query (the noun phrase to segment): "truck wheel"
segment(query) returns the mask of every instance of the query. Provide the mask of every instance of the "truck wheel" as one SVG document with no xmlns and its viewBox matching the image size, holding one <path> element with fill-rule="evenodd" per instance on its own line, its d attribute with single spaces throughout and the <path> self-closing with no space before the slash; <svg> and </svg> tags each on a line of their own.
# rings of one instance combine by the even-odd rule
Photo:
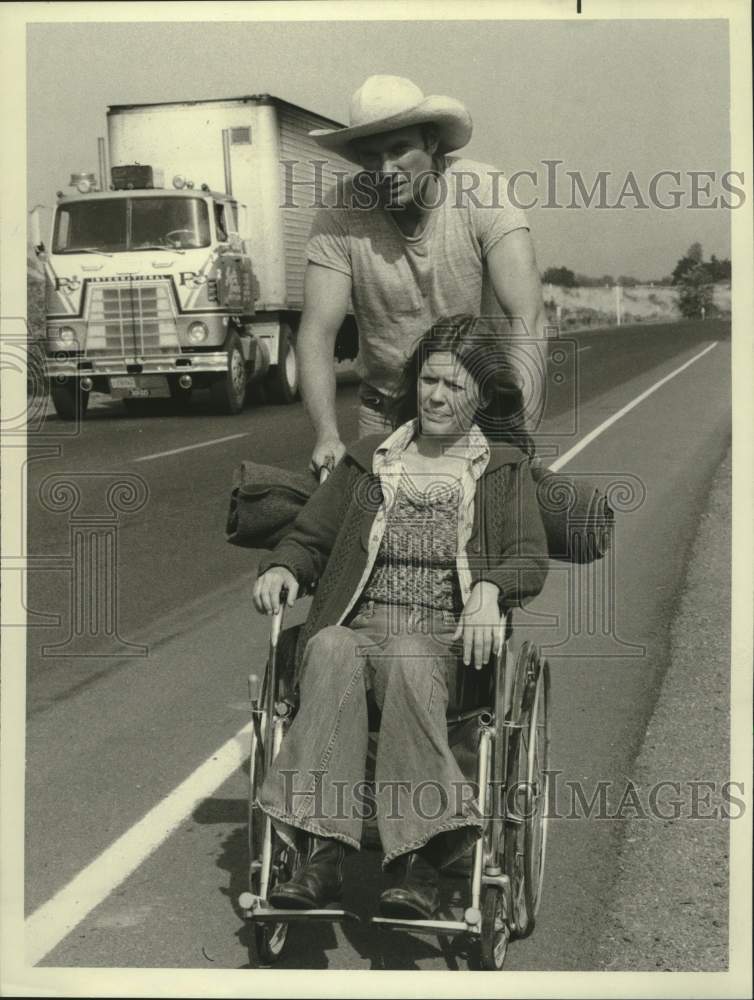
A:
<svg viewBox="0 0 754 1000">
<path fill-rule="evenodd" d="M 81 390 L 74 380 L 68 379 L 59 382 L 55 377 L 51 383 L 51 396 L 56 411 L 60 419 L 66 421 L 83 420 L 87 410 L 89 401 L 89 393 Z"/>
<path fill-rule="evenodd" d="M 299 385 L 296 355 L 290 330 L 287 326 L 281 324 L 278 357 L 278 363 L 272 367 L 266 382 L 270 400 L 275 403 L 282 404 L 291 404 L 299 398 Z"/>
<path fill-rule="evenodd" d="M 226 372 L 215 380 L 210 387 L 210 396 L 213 406 L 225 413 L 235 415 L 242 411 L 244 404 L 247 378 L 246 369 L 239 336 L 234 331 L 229 337 L 227 350 L 228 360 L 228 366 Z"/>
</svg>

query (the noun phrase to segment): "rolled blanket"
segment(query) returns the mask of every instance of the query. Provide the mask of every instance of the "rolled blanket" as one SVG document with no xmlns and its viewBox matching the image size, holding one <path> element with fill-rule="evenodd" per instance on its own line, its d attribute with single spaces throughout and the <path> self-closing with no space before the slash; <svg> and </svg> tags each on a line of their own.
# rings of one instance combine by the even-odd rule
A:
<svg viewBox="0 0 754 1000">
<path fill-rule="evenodd" d="M 245 460 L 234 472 L 226 529 L 227 539 L 231 543 L 250 548 L 273 549 L 285 534 L 299 512 L 317 487 L 319 481 L 313 473 L 297 473 Z"/>
<path fill-rule="evenodd" d="M 554 473 L 535 460 L 530 468 L 536 484 L 536 493 L 546 533 L 550 558 L 571 563 L 588 563 L 603 557 L 611 545 L 614 526 L 614 513 L 605 494 L 590 477 Z"/>
<path fill-rule="evenodd" d="M 614 513 L 603 491 L 590 478 L 552 472 L 535 459 L 531 467 L 551 558 L 565 562 L 588 563 L 603 557 L 611 545 L 614 522 Z M 300 510 L 318 486 L 314 473 L 293 473 L 276 467 L 245 460 L 234 473 L 226 530 L 229 542 L 249 548 L 273 549 L 282 538 Z"/>
</svg>

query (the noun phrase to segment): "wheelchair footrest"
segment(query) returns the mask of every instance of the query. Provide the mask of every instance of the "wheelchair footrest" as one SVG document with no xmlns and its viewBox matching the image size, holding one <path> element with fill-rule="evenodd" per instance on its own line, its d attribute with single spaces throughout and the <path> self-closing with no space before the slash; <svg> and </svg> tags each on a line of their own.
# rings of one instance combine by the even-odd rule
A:
<svg viewBox="0 0 754 1000">
<path fill-rule="evenodd" d="M 449 920 L 404 919 L 396 918 L 372 917 L 370 923 L 389 929 L 398 929 L 411 930 L 421 933 L 456 935 L 462 933 L 474 933 L 479 931 L 463 921 Z"/>
<path fill-rule="evenodd" d="M 336 922 L 351 921 L 360 922 L 360 918 L 356 913 L 342 909 L 308 909 L 304 910 L 284 909 L 275 909 L 261 906 L 248 913 L 248 918 L 254 921 L 279 923 L 286 922 L 311 920 Z"/>
</svg>

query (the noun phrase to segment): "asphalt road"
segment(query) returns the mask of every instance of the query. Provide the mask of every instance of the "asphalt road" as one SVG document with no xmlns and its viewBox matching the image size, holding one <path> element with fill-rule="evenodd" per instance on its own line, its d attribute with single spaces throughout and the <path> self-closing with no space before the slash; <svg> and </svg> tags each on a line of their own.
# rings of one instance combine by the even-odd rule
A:
<svg viewBox="0 0 754 1000">
<path fill-rule="evenodd" d="M 257 554 L 225 544 L 223 531 L 232 470 L 244 457 L 301 470 L 311 454 L 312 436 L 302 407 L 251 406 L 237 418 L 215 416 L 200 399 L 190 415 L 179 416 L 160 406 L 140 417 L 127 416 L 119 403 L 104 400 L 71 438 L 52 436 L 65 428 L 51 415 L 32 443 L 62 445 L 58 457 L 40 457 L 29 463 L 28 541 L 31 560 L 58 555 L 57 569 L 47 565 L 28 573 L 28 607 L 38 615 L 60 616 L 60 625 L 39 623 L 28 629 L 26 910 L 32 914 L 142 819 L 137 839 L 147 857 L 122 884 L 100 872 L 100 904 L 66 925 L 70 932 L 38 959 L 43 965 L 105 967 L 246 968 L 248 935 L 235 901 L 245 886 L 245 774 L 239 767 L 166 836 L 150 819 L 153 810 L 247 723 L 246 674 L 264 664 L 268 624 L 252 611 L 249 598 Z M 510 946 L 506 969 L 585 970 L 596 968 L 598 931 L 614 890 L 617 851 L 625 824 L 617 819 L 575 816 L 573 782 L 589 793 L 597 781 L 610 781 L 609 803 L 617 804 L 655 703 L 667 661 L 668 638 L 699 514 L 730 435 L 730 325 L 710 321 L 580 334 L 563 361 L 551 359 L 547 413 L 539 449 L 548 464 L 716 341 L 714 346 L 608 426 L 569 462 L 566 469 L 626 482 L 612 558 L 585 572 L 554 563 L 545 591 L 516 622 L 516 638 L 531 634 L 546 647 L 553 674 L 553 765 L 558 771 L 558 818 L 551 819 L 544 898 L 534 935 Z M 465 969 L 473 959 L 465 942 L 376 933 L 365 925 L 350 927 L 293 927 L 281 968 Z M 100 527 L 118 538 L 111 562 L 118 613 L 86 647 L 87 656 L 62 656 L 51 647 L 75 637 L 69 580 L 72 537 L 108 511 L 103 492 L 114 480 L 140 476 L 147 497 L 142 506 Z M 378 854 L 364 851 L 350 862 L 346 903 L 366 917 L 379 893 Z M 356 385 L 346 377 L 339 387 L 338 406 L 345 440 L 356 433 Z M 51 475 L 76 483 L 82 498 L 76 512 L 49 509 L 62 502 Z M 124 643 L 140 644 L 148 655 L 125 655 Z M 291 623 L 306 614 L 304 602 L 291 613 Z M 447 902 L 461 884 L 447 880 Z"/>
</svg>

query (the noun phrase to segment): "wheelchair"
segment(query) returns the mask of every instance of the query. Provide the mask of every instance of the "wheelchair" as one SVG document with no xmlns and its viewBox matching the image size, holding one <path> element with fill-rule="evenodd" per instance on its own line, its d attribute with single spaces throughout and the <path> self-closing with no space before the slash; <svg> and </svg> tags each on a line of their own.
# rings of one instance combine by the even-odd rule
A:
<svg viewBox="0 0 754 1000">
<path fill-rule="evenodd" d="M 550 667 L 535 644 L 525 640 L 515 654 L 511 650 L 512 612 L 508 610 L 501 620 L 503 639 L 499 652 L 482 671 L 462 670 L 463 691 L 459 709 L 447 715 L 449 743 L 460 729 L 470 734 L 475 753 L 475 790 L 477 806 L 483 818 L 483 831 L 473 846 L 462 919 L 398 919 L 374 916 L 370 922 L 380 928 L 441 936 L 464 935 L 475 942 L 482 970 L 502 970 L 510 941 L 532 934 L 541 899 L 547 837 L 550 737 Z M 252 722 L 248 806 L 248 888 L 238 899 L 239 908 L 250 925 L 251 964 L 270 966 L 283 955 L 291 922 L 360 920 L 357 915 L 344 909 L 298 910 L 274 909 L 267 900 L 273 886 L 290 878 L 297 864 L 297 853 L 278 838 L 268 817 L 255 802 L 269 762 L 273 760 L 296 711 L 296 696 L 289 679 L 298 626 L 282 631 L 284 608 L 272 617 L 268 658 L 262 678 L 253 673 L 249 679 Z"/>
</svg>

